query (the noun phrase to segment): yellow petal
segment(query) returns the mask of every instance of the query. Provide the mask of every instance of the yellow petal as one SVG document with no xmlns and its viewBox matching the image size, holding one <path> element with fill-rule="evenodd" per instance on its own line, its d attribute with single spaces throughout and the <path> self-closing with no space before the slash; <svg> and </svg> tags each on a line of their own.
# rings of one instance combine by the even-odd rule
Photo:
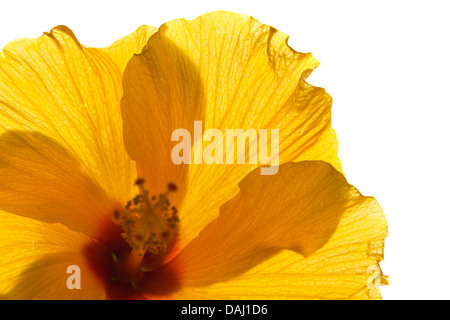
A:
<svg viewBox="0 0 450 320">
<path fill-rule="evenodd" d="M 103 282 L 93 271 L 83 251 L 90 245 L 102 246 L 98 243 L 80 233 L 74 232 L 59 224 L 47 224 L 36 220 L 18 216 L 0 211 L 0 258 L 0 299 L 101 299 L 105 297 L 105 291 Z M 80 289 L 69 289 L 66 282 L 73 283 L 69 277 L 73 275 L 73 271 L 67 269 L 74 264 L 80 268 Z"/>
<path fill-rule="evenodd" d="M 119 68 L 122 74 L 127 64 L 133 55 L 141 53 L 142 49 L 146 44 L 151 35 L 157 31 L 157 29 L 151 26 L 143 25 L 134 32 L 128 35 L 123 38 L 116 41 L 108 47 L 100 49 L 108 54 L 114 61 Z"/>
<path fill-rule="evenodd" d="M 135 165 L 129 158 L 123 145 L 122 122 L 120 112 L 120 100 L 122 96 L 122 73 L 124 61 L 136 51 L 140 51 L 139 44 L 144 44 L 149 34 L 143 29 L 139 29 L 136 34 L 116 43 L 109 49 L 100 50 L 82 47 L 69 28 L 60 26 L 38 38 L 14 41 L 6 46 L 0 56 L 0 131 L 13 130 L 27 130 L 40 132 L 53 139 L 76 156 L 87 173 L 99 183 L 108 195 L 123 202 L 133 195 L 132 187 L 136 176 Z"/>
<path fill-rule="evenodd" d="M 388 235 L 385 215 L 376 200 L 370 197 L 362 197 L 361 201 L 345 211 L 335 232 L 329 241 L 320 249 L 311 256 L 304 258 L 292 251 L 284 251 L 256 266 L 244 274 L 225 282 L 219 282 L 207 287 L 187 288 L 176 293 L 172 296 L 181 299 L 297 299 L 381 299 L 379 285 L 388 284 L 388 280 L 382 273 L 379 262 L 383 260 L 384 238 Z"/>
<path fill-rule="evenodd" d="M 218 218 L 212 222 L 165 267 L 176 281 L 164 289 L 173 298 L 186 299 L 189 291 L 192 298 L 232 299 L 237 298 L 249 299 L 260 298 L 266 299 L 311 298 L 317 299 L 362 297 L 370 291 L 366 284 L 369 278 L 368 268 L 382 259 L 382 242 L 387 233 L 385 218 L 381 209 L 373 198 L 362 196 L 355 188 L 348 184 L 343 176 L 326 162 L 306 162 L 283 164 L 276 176 L 260 176 L 258 170 L 252 172 L 239 184 L 240 193 L 222 207 Z M 158 278 L 150 276 L 145 284 L 148 288 L 147 294 L 151 296 L 153 287 L 165 287 Z M 288 248 L 292 251 L 281 251 Z"/>
<path fill-rule="evenodd" d="M 292 251 L 284 251 L 256 266 L 244 274 L 225 282 L 219 282 L 207 287 L 187 288 L 176 293 L 172 296 L 181 299 L 317 299 L 381 299 L 379 285 L 388 284 L 388 279 L 382 273 L 379 262 L 383 260 L 384 238 L 388 235 L 385 215 L 376 200 L 370 197 L 363 197 L 361 202 L 347 209 L 343 215 L 337 229 L 329 241 L 324 246 L 311 256 L 304 258 Z"/>
<path fill-rule="evenodd" d="M 125 72 L 124 81 L 124 99 L 122 104 L 126 146 L 132 158 L 137 160 L 142 174 L 162 189 L 169 180 L 178 179 L 187 183 L 187 193 L 180 209 L 180 239 L 182 247 L 192 239 L 206 224 L 217 216 L 219 207 L 238 192 L 237 183 L 250 171 L 261 165 L 261 163 L 236 165 L 190 165 L 187 179 L 184 175 L 187 170 L 182 165 L 174 169 L 170 152 L 177 142 L 170 142 L 173 130 L 181 128 L 189 130 L 194 144 L 193 120 L 202 121 L 204 133 L 207 129 L 219 129 L 224 136 L 227 129 L 279 129 L 280 153 L 280 163 L 305 160 L 325 160 L 341 170 L 340 162 L 337 156 L 337 140 L 331 126 L 331 97 L 322 89 L 306 84 L 305 79 L 318 64 L 311 54 L 297 53 L 287 45 L 287 35 L 250 17 L 224 12 L 212 12 L 190 21 L 182 19 L 166 23 L 152 36 L 142 54 L 132 58 Z M 268 150 L 259 147 L 259 155 Z"/>
<path fill-rule="evenodd" d="M 378 273 L 381 284 L 388 284 L 382 274 L 375 271 L 379 267 L 377 258 L 366 255 L 367 247 L 367 243 L 352 243 L 344 247 L 336 248 L 333 252 L 325 253 L 320 251 L 308 258 L 303 258 L 291 251 L 284 251 L 262 263 L 253 269 L 240 276 L 224 282 L 219 282 L 206 287 L 195 287 L 185 288 L 170 295 L 170 299 L 185 300 L 214 299 L 233 300 L 239 299 L 248 300 L 365 300 L 381 299 L 380 291 L 373 280 Z"/>
<path fill-rule="evenodd" d="M 116 203 L 108 197 L 97 183 L 93 181 L 74 154 L 61 146 L 53 140 L 40 133 L 27 131 L 10 131 L 0 135 L 0 209 L 12 213 L 33 218 L 46 222 L 60 222 L 75 231 L 79 231 L 95 238 L 102 238 L 105 234 L 105 230 L 101 229 L 107 227 Z M 6 221 L 0 221 L 0 227 L 7 227 Z M 27 226 L 23 225 L 23 232 L 27 232 Z"/>
<path fill-rule="evenodd" d="M 137 162 L 139 176 L 150 182 L 146 186 L 151 194 L 158 194 L 165 191 L 168 183 L 175 183 L 178 187 L 178 195 L 183 194 L 186 165 L 175 165 L 171 160 L 171 140 L 172 132 L 180 127 L 193 131 L 194 120 L 201 119 L 204 110 L 200 78 L 195 64 L 188 59 L 183 52 L 162 32 L 157 32 L 150 39 L 142 54 L 134 56 L 130 61 L 125 71 L 123 80 L 124 94 L 121 104 L 123 120 L 125 145 L 132 159 Z"/>
</svg>

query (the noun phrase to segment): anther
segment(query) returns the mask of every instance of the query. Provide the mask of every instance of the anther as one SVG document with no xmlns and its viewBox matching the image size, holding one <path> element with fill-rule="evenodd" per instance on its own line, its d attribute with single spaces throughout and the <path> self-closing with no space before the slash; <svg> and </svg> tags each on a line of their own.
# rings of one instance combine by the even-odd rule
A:
<svg viewBox="0 0 450 320">
<path fill-rule="evenodd" d="M 174 192 L 178 190 L 177 186 L 173 183 L 169 183 L 168 186 L 169 191 L 170 191 Z"/>
<path fill-rule="evenodd" d="M 144 179 L 140 178 L 138 178 L 135 182 L 136 185 L 143 185 L 145 181 Z"/>
<path fill-rule="evenodd" d="M 113 212 L 113 218 L 115 221 L 119 220 L 121 216 L 120 211 L 116 210 Z"/>
</svg>

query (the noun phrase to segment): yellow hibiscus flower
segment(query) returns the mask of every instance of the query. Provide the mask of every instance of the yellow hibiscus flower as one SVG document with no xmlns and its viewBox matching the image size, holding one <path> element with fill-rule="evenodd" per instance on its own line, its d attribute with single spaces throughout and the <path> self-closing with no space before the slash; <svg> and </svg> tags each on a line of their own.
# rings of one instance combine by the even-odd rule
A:
<svg viewBox="0 0 450 320">
<path fill-rule="evenodd" d="M 181 19 L 166 23 L 157 30 L 147 26 L 103 49 L 83 47 L 67 27 L 58 27 L 37 39 L 16 41 L 9 44 L 0 55 L 0 292 L 4 299 L 347 299 L 380 298 L 379 288 L 371 282 L 386 282 L 380 271 L 374 279 L 373 267 L 379 271 L 387 229 L 384 213 L 374 198 L 363 196 L 345 180 L 337 153 L 337 138 L 331 126 L 331 97 L 322 89 L 310 85 L 304 81 L 318 63 L 311 55 L 296 52 L 287 45 L 287 35 L 250 17 L 224 12 L 212 12 L 191 21 Z M 174 164 L 170 157 L 174 144 L 170 135 L 178 128 L 193 130 L 194 121 L 201 121 L 203 129 L 279 129 L 279 169 L 275 175 L 260 175 L 261 163 L 229 164 Z M 77 266 L 81 271 L 79 288 L 68 288 L 68 266 Z M 206 141 L 191 141 L 191 147 L 205 149 Z M 270 146 L 258 145 L 258 151 L 267 153 Z"/>
</svg>

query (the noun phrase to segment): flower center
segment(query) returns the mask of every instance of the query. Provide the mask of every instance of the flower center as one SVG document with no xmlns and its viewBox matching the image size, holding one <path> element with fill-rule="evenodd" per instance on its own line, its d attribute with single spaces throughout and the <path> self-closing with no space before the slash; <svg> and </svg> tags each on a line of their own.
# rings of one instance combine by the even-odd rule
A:
<svg viewBox="0 0 450 320">
<path fill-rule="evenodd" d="M 114 212 L 113 217 L 113 222 L 122 226 L 123 231 L 122 236 L 136 253 L 141 257 L 147 252 L 155 254 L 166 251 L 168 243 L 173 239 L 177 229 L 179 220 L 176 207 L 170 205 L 168 194 L 177 190 L 177 188 L 174 184 L 170 183 L 166 192 L 157 196 L 149 196 L 148 192 L 144 187 L 144 179 L 137 179 L 136 184 L 139 188 L 139 194 L 131 200 L 127 202 L 123 210 Z"/>
</svg>

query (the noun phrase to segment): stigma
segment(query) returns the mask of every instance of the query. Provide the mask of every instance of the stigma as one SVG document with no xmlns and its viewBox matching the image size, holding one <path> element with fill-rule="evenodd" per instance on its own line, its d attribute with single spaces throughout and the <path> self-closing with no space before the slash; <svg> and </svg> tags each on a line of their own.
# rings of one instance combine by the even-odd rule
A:
<svg viewBox="0 0 450 320">
<path fill-rule="evenodd" d="M 144 187 L 145 181 L 139 178 L 135 182 L 139 189 L 139 194 L 135 196 L 132 200 L 128 201 L 122 210 L 116 210 L 113 214 L 112 219 L 114 223 L 122 226 L 123 231 L 122 236 L 131 247 L 134 250 L 141 256 L 148 252 L 155 254 L 166 251 L 168 243 L 173 239 L 178 228 L 179 220 L 176 207 L 170 205 L 168 197 L 169 193 L 177 191 L 176 185 L 172 183 L 168 184 L 166 193 L 150 196 L 148 191 Z"/>
</svg>

